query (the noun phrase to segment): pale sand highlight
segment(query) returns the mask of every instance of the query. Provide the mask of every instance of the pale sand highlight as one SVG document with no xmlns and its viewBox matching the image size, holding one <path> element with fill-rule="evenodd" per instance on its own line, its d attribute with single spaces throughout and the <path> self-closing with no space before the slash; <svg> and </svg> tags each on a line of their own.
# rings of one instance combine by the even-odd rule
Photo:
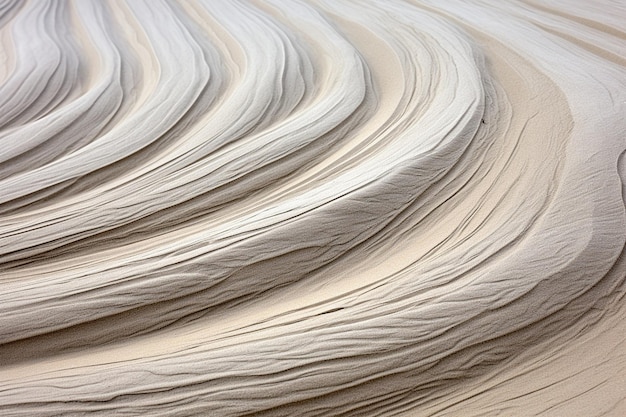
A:
<svg viewBox="0 0 626 417">
<path fill-rule="evenodd" d="M 8 416 L 57 415 L 400 415 L 483 416 L 487 415 L 616 416 L 626 415 L 625 197 L 626 193 L 626 8 L 615 2 L 343 1 L 117 1 L 8 2 L 0 8 L 0 412 Z"/>
</svg>

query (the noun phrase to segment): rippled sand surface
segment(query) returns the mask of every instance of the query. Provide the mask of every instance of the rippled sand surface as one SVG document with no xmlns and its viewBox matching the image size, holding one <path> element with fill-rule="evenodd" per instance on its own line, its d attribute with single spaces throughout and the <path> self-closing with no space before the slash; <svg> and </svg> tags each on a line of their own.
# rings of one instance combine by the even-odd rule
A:
<svg viewBox="0 0 626 417">
<path fill-rule="evenodd" d="M 261 0 L 255 1 L 40 1 L 0 0 L 0 416 L 142 415 L 149 416 L 239 416 L 255 413 L 271 416 L 576 416 L 626 416 L 626 158 L 626 4 L 609 0 L 492 1 Z"/>
</svg>

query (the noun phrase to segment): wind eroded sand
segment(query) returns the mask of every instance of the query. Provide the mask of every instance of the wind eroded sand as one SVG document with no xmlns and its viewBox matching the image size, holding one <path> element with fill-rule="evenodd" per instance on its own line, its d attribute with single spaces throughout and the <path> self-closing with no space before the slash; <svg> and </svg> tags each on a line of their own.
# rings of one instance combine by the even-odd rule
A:
<svg viewBox="0 0 626 417">
<path fill-rule="evenodd" d="M 502 2 L 490 5 L 477 1 L 209 1 L 5 2 L 0 18 L 0 414 L 12 416 L 51 415 L 374 415 L 622 415 L 626 413 L 625 199 L 626 92 L 624 7 L 609 1 Z"/>
</svg>

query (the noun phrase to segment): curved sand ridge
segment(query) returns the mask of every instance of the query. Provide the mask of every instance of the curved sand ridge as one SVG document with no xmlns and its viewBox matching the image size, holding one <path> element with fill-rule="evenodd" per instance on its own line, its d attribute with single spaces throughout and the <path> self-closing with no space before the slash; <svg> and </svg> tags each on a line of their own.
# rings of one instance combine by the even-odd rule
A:
<svg viewBox="0 0 626 417">
<path fill-rule="evenodd" d="M 287 1 L 4 2 L 0 13 L 0 415 L 58 415 L 318 415 L 623 415 L 626 411 L 625 199 L 626 150 L 626 9 L 615 2 L 508 2 L 491 5 L 465 1 Z"/>
</svg>

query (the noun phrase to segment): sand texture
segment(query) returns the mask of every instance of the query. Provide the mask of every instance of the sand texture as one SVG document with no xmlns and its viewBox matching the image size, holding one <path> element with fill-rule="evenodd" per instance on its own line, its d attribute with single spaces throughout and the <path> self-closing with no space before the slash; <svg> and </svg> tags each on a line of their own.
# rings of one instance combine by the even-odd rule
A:
<svg viewBox="0 0 626 417">
<path fill-rule="evenodd" d="M 0 1 L 0 416 L 9 416 L 481 416 L 626 416 L 626 2 L 607 0 L 492 1 L 470 0 L 146 0 Z"/>
</svg>

